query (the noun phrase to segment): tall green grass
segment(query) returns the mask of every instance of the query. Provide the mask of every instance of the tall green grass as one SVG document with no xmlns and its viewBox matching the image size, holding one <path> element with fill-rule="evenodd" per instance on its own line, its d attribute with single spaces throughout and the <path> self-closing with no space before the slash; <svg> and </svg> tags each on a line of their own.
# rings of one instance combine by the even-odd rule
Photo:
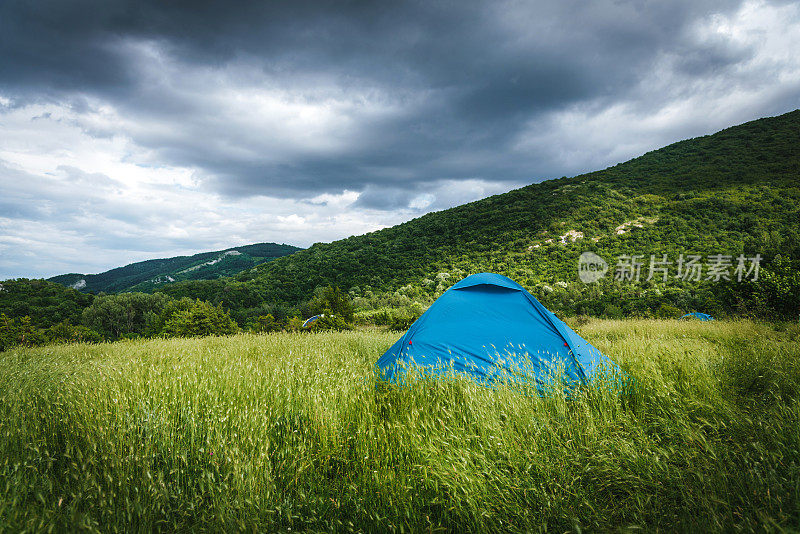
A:
<svg viewBox="0 0 800 534">
<path fill-rule="evenodd" d="M 423 380 L 403 388 L 375 386 L 373 364 L 398 335 L 380 332 L 244 335 L 220 338 L 136 341 L 17 350 L 0 354 L 0 526 L 7 531 L 283 530 L 460 531 L 621 530 L 631 528 L 671 531 L 791 530 L 800 528 L 800 333 L 799 327 L 739 322 L 641 321 L 593 321 L 578 330 L 633 377 L 635 387 L 619 396 L 604 388 L 583 391 L 571 398 L 526 396 L 505 388 L 486 388 L 463 379 Z"/>
</svg>

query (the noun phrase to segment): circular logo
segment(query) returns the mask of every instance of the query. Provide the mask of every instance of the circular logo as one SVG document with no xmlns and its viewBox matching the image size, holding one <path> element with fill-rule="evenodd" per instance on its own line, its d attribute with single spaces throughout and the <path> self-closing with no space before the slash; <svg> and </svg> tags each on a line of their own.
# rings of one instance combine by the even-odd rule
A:
<svg viewBox="0 0 800 534">
<path fill-rule="evenodd" d="M 588 284 L 598 281 L 604 276 L 608 270 L 608 263 L 601 257 L 593 252 L 588 251 L 582 253 L 579 258 L 578 265 L 578 274 L 581 281 Z"/>
</svg>

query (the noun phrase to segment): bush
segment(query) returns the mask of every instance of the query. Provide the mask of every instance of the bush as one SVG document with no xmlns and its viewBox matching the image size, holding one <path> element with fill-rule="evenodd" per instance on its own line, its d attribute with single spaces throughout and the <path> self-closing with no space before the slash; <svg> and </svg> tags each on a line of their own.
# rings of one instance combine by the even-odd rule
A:
<svg viewBox="0 0 800 534">
<path fill-rule="evenodd" d="M 318 291 L 306 307 L 306 312 L 307 316 L 311 316 L 323 314 L 336 316 L 341 318 L 347 323 L 352 323 L 354 318 L 354 308 L 347 294 L 341 291 L 339 287 L 328 286 Z"/>
<path fill-rule="evenodd" d="M 389 328 L 392 330 L 403 331 L 407 330 L 416 320 L 418 318 L 410 315 L 400 315 L 393 317 L 389 324 Z"/>
<path fill-rule="evenodd" d="M 260 315 L 256 320 L 249 322 L 247 328 L 248 331 L 256 333 L 263 333 L 277 331 L 281 329 L 279 324 L 275 319 L 272 314 Z"/>
<path fill-rule="evenodd" d="M 665 303 L 662 303 L 656 312 L 656 317 L 664 319 L 673 318 L 679 318 L 683 315 L 682 311 L 675 307 Z"/>
<path fill-rule="evenodd" d="M 296 331 L 301 329 L 304 321 L 300 317 L 294 316 L 289 318 L 286 324 L 286 330 L 292 331 Z"/>
<path fill-rule="evenodd" d="M 606 304 L 603 309 L 602 314 L 603 317 L 613 319 L 620 319 L 624 317 L 624 315 L 620 307 L 612 304 Z"/>
<path fill-rule="evenodd" d="M 94 330 L 83 325 L 72 325 L 67 320 L 46 330 L 44 334 L 48 342 L 59 343 L 83 342 L 94 343 L 103 341 L 103 336 Z"/>
<path fill-rule="evenodd" d="M 162 333 L 167 336 L 187 337 L 192 336 L 215 335 L 226 335 L 235 333 L 239 330 L 238 326 L 221 306 L 214 306 L 204 301 L 196 300 L 189 309 L 177 309 L 173 315 L 166 320 Z"/>
</svg>

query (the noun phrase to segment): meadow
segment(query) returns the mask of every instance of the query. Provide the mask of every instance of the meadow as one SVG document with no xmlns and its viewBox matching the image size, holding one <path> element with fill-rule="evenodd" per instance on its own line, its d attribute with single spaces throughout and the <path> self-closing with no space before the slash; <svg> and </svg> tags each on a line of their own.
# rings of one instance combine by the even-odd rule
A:
<svg viewBox="0 0 800 534">
<path fill-rule="evenodd" d="M 743 321 L 702 323 L 667 320 L 592 320 L 575 328 L 632 376 L 634 386 L 620 394 L 603 387 L 582 389 L 567 398 L 562 394 L 526 395 L 507 387 L 486 388 L 463 379 L 421 380 L 408 387 L 376 387 L 374 363 L 400 334 L 375 330 L 315 334 L 285 333 L 18 348 L 0 354 L 0 530 L 12 532 L 55 531 L 466 531 L 800 531 L 800 328 L 796 325 Z"/>
</svg>

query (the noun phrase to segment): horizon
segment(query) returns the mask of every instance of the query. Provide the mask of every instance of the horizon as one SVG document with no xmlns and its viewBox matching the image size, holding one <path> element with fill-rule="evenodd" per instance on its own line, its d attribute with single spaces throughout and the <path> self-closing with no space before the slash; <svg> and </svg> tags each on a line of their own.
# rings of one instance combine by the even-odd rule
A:
<svg viewBox="0 0 800 534">
<path fill-rule="evenodd" d="M 184 7 L 120 1 L 49 6 L 46 18 L 31 4 L 4 4 L 0 9 L 5 38 L 0 46 L 0 278 L 46 278 L 67 273 L 94 274 L 141 261 L 223 250 L 256 243 L 283 243 L 304 248 L 389 227 L 417 217 L 551 179 L 600 170 L 676 142 L 706 135 L 759 118 L 781 115 L 800 108 L 800 58 L 791 52 L 800 46 L 800 5 L 764 2 L 690 3 L 639 6 L 617 3 L 569 6 L 561 4 L 466 3 L 453 10 L 444 4 L 348 5 L 337 11 L 311 1 L 290 6 Z"/>
</svg>

